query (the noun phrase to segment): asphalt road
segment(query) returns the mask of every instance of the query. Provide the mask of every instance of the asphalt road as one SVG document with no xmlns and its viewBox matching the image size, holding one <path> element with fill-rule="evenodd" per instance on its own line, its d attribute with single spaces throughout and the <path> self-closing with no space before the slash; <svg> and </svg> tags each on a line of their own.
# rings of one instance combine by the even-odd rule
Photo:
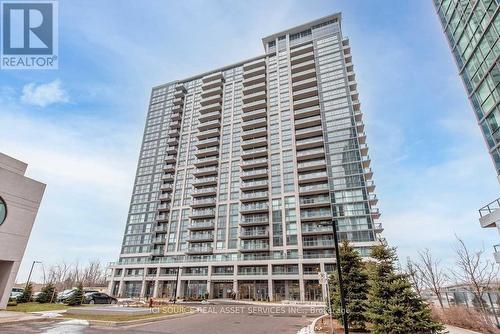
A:
<svg viewBox="0 0 500 334">
<path fill-rule="evenodd" d="M 310 324 L 320 311 L 313 308 L 277 305 L 272 306 L 229 304 L 221 305 L 191 305 L 199 308 L 198 313 L 190 316 L 118 328 L 110 328 L 91 326 L 85 321 L 75 320 L 65 320 L 35 321 L 4 325 L 0 325 L 0 333 L 4 334 L 25 333 L 64 334 L 116 333 L 127 334 L 159 333 L 172 334 L 234 334 L 287 333 L 294 334 L 299 332 L 304 327 Z"/>
</svg>

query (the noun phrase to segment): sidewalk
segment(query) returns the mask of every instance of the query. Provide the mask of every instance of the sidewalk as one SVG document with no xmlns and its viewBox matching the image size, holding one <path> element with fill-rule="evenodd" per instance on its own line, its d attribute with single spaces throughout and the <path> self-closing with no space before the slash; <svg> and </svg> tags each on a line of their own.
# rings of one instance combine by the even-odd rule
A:
<svg viewBox="0 0 500 334">
<path fill-rule="evenodd" d="M 448 330 L 449 334 L 482 334 L 477 332 L 469 330 L 456 327 L 447 325 L 446 328 Z"/>
<path fill-rule="evenodd" d="M 0 325 L 3 324 L 18 322 L 34 320 L 43 320 L 52 319 L 55 317 L 57 317 L 60 311 L 52 311 L 34 312 L 30 313 L 22 312 L 4 311 L 0 311 Z"/>
</svg>

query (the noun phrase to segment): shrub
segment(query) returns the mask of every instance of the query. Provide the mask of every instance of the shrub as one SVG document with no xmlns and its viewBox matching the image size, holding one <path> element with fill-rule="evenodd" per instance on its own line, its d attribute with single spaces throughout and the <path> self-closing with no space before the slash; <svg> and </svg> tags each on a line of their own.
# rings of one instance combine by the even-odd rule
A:
<svg viewBox="0 0 500 334">
<path fill-rule="evenodd" d="M 41 303 L 48 303 L 55 302 L 56 290 L 54 285 L 50 283 L 46 285 L 41 289 L 41 292 L 37 297 L 35 301 Z"/>
<path fill-rule="evenodd" d="M 464 306 L 453 306 L 443 309 L 439 309 L 433 306 L 433 316 L 442 322 L 447 324 L 488 334 L 498 334 L 499 331 L 492 322 L 490 318 L 482 313 Z"/>
<path fill-rule="evenodd" d="M 71 296 L 66 299 L 65 303 L 68 305 L 73 306 L 77 306 L 82 304 L 83 298 L 83 285 L 80 281 L 80 283 L 78 283 L 77 287 Z"/>
<path fill-rule="evenodd" d="M 17 298 L 17 303 L 25 303 L 30 302 L 32 297 L 33 291 L 33 287 L 31 283 L 28 283 L 22 294 L 18 297 Z"/>
</svg>

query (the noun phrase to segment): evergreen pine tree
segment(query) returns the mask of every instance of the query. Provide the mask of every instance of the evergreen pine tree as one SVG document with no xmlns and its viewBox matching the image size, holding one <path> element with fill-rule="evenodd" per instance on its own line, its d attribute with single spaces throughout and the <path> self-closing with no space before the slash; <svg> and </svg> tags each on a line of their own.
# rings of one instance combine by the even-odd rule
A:
<svg viewBox="0 0 500 334">
<path fill-rule="evenodd" d="M 56 291 L 55 286 L 51 283 L 46 284 L 41 290 L 41 293 L 37 296 L 36 301 L 37 302 L 42 303 L 46 303 L 55 302 Z"/>
<path fill-rule="evenodd" d="M 370 279 L 370 286 L 368 298 L 368 308 L 366 315 L 372 324 L 371 332 L 375 334 L 429 334 L 442 333 L 444 329 L 443 325 L 433 320 L 431 315 L 431 311 L 429 307 L 413 290 L 407 275 L 399 273 L 395 269 L 394 264 L 397 260 L 395 249 L 390 248 L 386 245 L 381 245 L 373 248 L 372 252 L 372 256 L 377 262 L 371 266 Z"/>
<path fill-rule="evenodd" d="M 71 306 L 77 306 L 82 304 L 83 298 L 83 285 L 81 281 L 80 283 L 78 283 L 77 287 L 74 292 L 70 297 L 66 299 L 66 304 L 70 305 Z"/>
<path fill-rule="evenodd" d="M 348 317 L 349 327 L 354 329 L 365 330 L 367 320 L 365 314 L 367 306 L 368 282 L 368 276 L 366 272 L 361 258 L 358 252 L 345 240 L 339 249 L 341 259 L 340 262 L 346 296 L 346 308 L 348 312 Z M 337 275 L 332 275 L 330 279 L 330 285 L 332 308 L 333 316 L 343 324 L 343 320 L 341 310 L 341 298 Z"/>
<path fill-rule="evenodd" d="M 20 296 L 17 297 L 17 302 L 20 303 L 25 303 L 30 302 L 32 297 L 33 291 L 33 287 L 31 283 L 28 283 L 23 292 Z"/>
</svg>

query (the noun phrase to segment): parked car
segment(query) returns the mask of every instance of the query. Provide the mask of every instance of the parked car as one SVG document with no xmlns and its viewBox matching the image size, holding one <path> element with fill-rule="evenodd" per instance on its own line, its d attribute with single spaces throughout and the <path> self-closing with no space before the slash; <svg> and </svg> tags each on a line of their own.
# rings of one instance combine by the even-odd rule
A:
<svg viewBox="0 0 500 334">
<path fill-rule="evenodd" d="M 9 299 L 15 299 L 21 295 L 23 295 L 22 294 L 24 290 L 23 288 L 19 288 L 13 287 L 15 288 L 12 288 Z"/>
<path fill-rule="evenodd" d="M 107 293 L 95 292 L 89 292 L 84 294 L 84 303 L 93 304 L 115 304 L 117 303 L 117 299 L 106 294 Z"/>
<path fill-rule="evenodd" d="M 63 303 L 70 297 L 71 297 L 76 290 L 76 288 L 74 288 L 70 289 L 64 290 L 58 294 L 57 298 L 57 302 Z M 87 293 L 94 292 L 98 292 L 95 290 L 83 290 L 84 294 Z"/>
</svg>

